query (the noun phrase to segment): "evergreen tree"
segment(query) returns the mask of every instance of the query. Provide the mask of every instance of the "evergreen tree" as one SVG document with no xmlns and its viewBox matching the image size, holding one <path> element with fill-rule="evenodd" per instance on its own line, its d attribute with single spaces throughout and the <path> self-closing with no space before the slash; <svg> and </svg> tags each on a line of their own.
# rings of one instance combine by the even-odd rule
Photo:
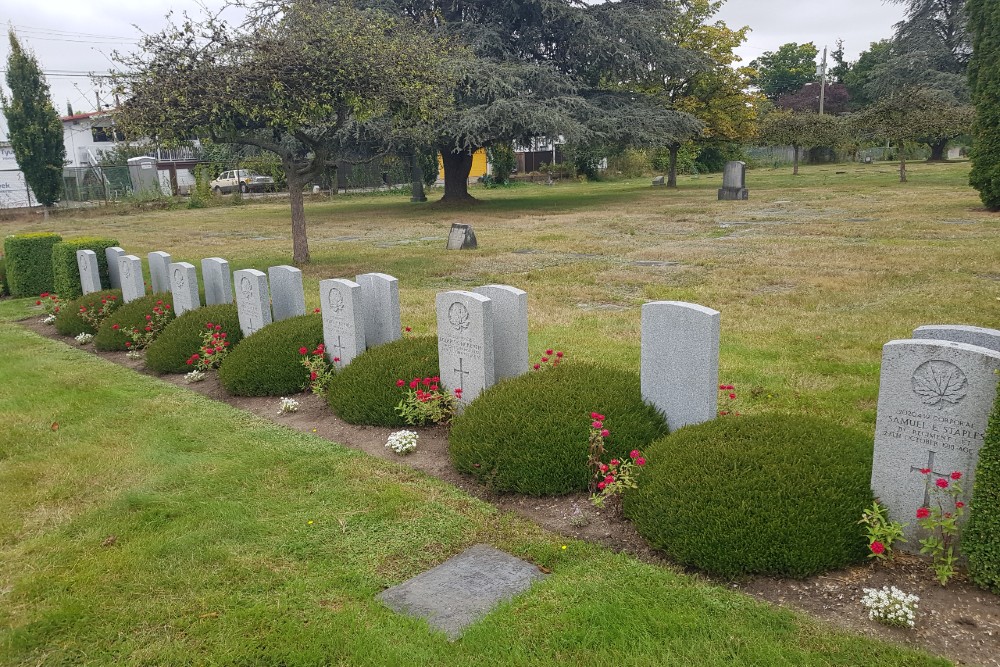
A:
<svg viewBox="0 0 1000 667">
<path fill-rule="evenodd" d="M 65 154 L 62 124 L 50 97 L 49 87 L 41 71 L 36 57 L 21 46 L 14 31 L 9 30 L 10 52 L 8 59 L 6 80 L 12 96 L 8 99 L 0 89 L 0 104 L 7 121 L 10 141 L 17 162 L 37 200 L 48 208 L 60 198 L 63 183 L 62 176 Z"/>
<path fill-rule="evenodd" d="M 1000 0 L 968 0 L 969 25 L 974 52 L 969 67 L 969 76 L 973 99 L 976 109 L 976 118 L 974 127 L 975 141 L 972 154 L 973 165 L 970 177 L 970 184 L 979 191 L 983 203 L 991 210 L 1000 210 Z"/>
</svg>

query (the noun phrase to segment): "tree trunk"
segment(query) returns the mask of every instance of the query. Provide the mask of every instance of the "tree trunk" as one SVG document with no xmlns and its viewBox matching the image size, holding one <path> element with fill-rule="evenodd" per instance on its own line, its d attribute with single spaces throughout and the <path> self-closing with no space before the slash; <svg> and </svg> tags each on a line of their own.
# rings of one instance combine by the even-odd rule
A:
<svg viewBox="0 0 1000 667">
<path fill-rule="evenodd" d="M 799 146 L 793 144 L 793 175 L 799 175 Z"/>
<path fill-rule="evenodd" d="M 676 168 L 677 164 L 677 157 L 679 149 L 679 144 L 673 144 L 669 146 L 669 165 L 667 181 L 667 187 L 676 188 L 677 186 L 677 172 Z"/>
<path fill-rule="evenodd" d="M 930 143 L 931 151 L 931 155 L 928 160 L 928 162 L 941 162 L 946 160 L 945 152 L 947 147 L 948 142 L 947 138 L 942 140 L 938 140 Z"/>
<path fill-rule="evenodd" d="M 412 185 L 411 202 L 426 202 L 427 198 L 424 191 L 424 176 L 420 161 L 420 156 L 419 152 L 415 151 L 411 157 L 411 179 Z"/>
<path fill-rule="evenodd" d="M 900 162 L 899 170 L 900 178 L 900 182 L 903 183 L 907 182 L 907 178 L 905 156 L 904 150 L 905 146 L 901 141 L 898 146 Z"/>
<path fill-rule="evenodd" d="M 289 198 L 291 210 L 292 226 L 293 258 L 293 264 L 299 266 L 309 263 L 310 259 L 306 229 L 306 224 L 303 189 L 306 183 L 304 178 L 296 174 L 294 166 L 286 166 L 286 174 L 289 191 Z"/>
<path fill-rule="evenodd" d="M 472 150 L 464 150 L 457 152 L 452 152 L 446 147 L 442 147 L 441 154 L 444 168 L 445 192 L 441 201 L 458 203 L 476 200 L 468 192 L 468 180 L 472 164 Z"/>
</svg>

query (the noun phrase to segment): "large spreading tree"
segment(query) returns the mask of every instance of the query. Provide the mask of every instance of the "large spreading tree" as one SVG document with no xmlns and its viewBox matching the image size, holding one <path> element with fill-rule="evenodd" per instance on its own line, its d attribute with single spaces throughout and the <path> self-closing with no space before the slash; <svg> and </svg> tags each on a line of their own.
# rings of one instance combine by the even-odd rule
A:
<svg viewBox="0 0 1000 667">
<path fill-rule="evenodd" d="M 63 185 L 62 177 L 65 155 L 62 124 L 51 100 L 49 88 L 34 54 L 23 48 L 13 30 L 9 30 L 10 52 L 7 63 L 6 81 L 11 93 L 9 100 L 0 88 L 0 104 L 7 121 L 10 142 L 18 165 L 36 198 L 46 209 L 59 200 Z"/>
<path fill-rule="evenodd" d="M 816 80 L 816 58 L 819 50 L 812 42 L 803 44 L 789 43 L 782 45 L 774 52 L 765 52 L 759 57 L 751 62 L 750 66 L 756 70 L 753 82 L 770 100 L 775 101 L 782 95 L 800 90 L 805 84 Z"/>
<path fill-rule="evenodd" d="M 975 140 L 972 155 L 973 165 L 970 177 L 970 184 L 979 191 L 983 203 L 991 210 L 1000 210 L 1000 0 L 968 0 L 969 30 L 974 51 L 969 69 L 969 79 L 976 111 L 974 128 Z"/>
</svg>

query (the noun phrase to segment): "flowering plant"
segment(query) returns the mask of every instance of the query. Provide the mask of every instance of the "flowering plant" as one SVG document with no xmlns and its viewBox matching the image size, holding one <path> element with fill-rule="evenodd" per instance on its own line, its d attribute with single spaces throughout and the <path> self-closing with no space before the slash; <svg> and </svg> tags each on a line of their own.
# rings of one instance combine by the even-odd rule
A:
<svg viewBox="0 0 1000 667">
<path fill-rule="evenodd" d="M 565 356 L 563 352 L 549 348 L 545 350 L 538 363 L 533 364 L 532 368 L 537 371 L 547 365 L 551 367 L 557 366 Z"/>
<path fill-rule="evenodd" d="M 292 398 L 282 397 L 280 399 L 278 414 L 296 412 L 300 405 L 298 401 Z"/>
<path fill-rule="evenodd" d="M 46 292 L 42 292 L 35 303 L 36 306 L 40 306 L 46 314 L 51 315 L 57 314 L 59 312 L 60 304 L 60 300 L 57 294 Z"/>
<path fill-rule="evenodd" d="M 925 475 L 932 506 L 918 508 L 916 515 L 918 525 L 927 532 L 927 536 L 920 540 L 921 553 L 932 557 L 932 567 L 940 583 L 943 587 L 955 573 L 955 564 L 958 559 L 955 553 L 959 536 L 959 522 L 965 511 L 965 503 L 958 499 L 962 495 L 961 478 L 963 473 L 954 470 L 948 477 L 941 476 L 931 483 L 932 474 L 931 468 L 924 468 L 919 471 Z"/>
<path fill-rule="evenodd" d="M 221 325 L 207 322 L 205 331 L 201 333 L 201 345 L 198 352 L 193 354 L 185 363 L 195 368 L 194 372 L 215 369 L 219 367 L 229 351 L 230 344 L 227 338 L 227 333 L 223 331 Z M 193 381 L 199 381 L 203 377 Z"/>
<path fill-rule="evenodd" d="M 889 520 L 887 508 L 875 501 L 871 507 L 864 510 L 862 517 L 858 522 L 866 527 L 870 553 L 868 557 L 877 559 L 882 561 L 891 560 L 893 556 L 893 543 L 897 541 L 902 542 L 906 541 L 903 535 L 905 525 Z"/>
<path fill-rule="evenodd" d="M 92 328 L 97 332 L 103 322 L 114 310 L 117 304 L 117 296 L 113 295 L 106 295 L 101 298 L 99 306 L 95 301 L 85 305 L 81 305 L 79 313 L 81 318 Z"/>
<path fill-rule="evenodd" d="M 152 311 L 145 316 L 146 325 L 143 329 L 135 328 L 125 334 L 130 338 L 125 344 L 126 348 L 131 352 L 143 349 L 153 342 L 174 316 L 170 304 L 164 304 L 162 300 L 158 300 Z M 117 331 L 121 325 L 115 324 L 111 327 Z"/>
<path fill-rule="evenodd" d="M 915 611 L 920 598 L 915 595 L 905 593 L 894 586 L 886 586 L 881 589 L 863 588 L 865 594 L 861 601 L 862 605 L 868 609 L 870 619 L 874 620 L 887 625 L 908 628 L 914 627 L 915 621 Z"/>
<path fill-rule="evenodd" d="M 85 345 L 89 343 L 93 340 L 94 336 L 93 334 L 83 332 L 74 337 L 79 345 Z"/>
<path fill-rule="evenodd" d="M 193 383 L 203 381 L 207 376 L 205 372 L 200 370 L 192 370 L 184 375 L 185 382 L 189 383 Z"/>
<path fill-rule="evenodd" d="M 740 416 L 740 412 L 734 410 L 734 405 L 737 398 L 734 385 L 728 384 L 720 384 L 719 389 L 725 410 L 724 408 L 718 411 L 719 416 L 726 416 L 731 415 Z"/>
<path fill-rule="evenodd" d="M 126 352 L 126 358 L 133 360 L 138 360 L 142 358 L 142 354 L 140 350 L 136 349 L 131 349 Z"/>
<path fill-rule="evenodd" d="M 592 494 L 590 500 L 595 507 L 603 507 L 607 500 L 620 494 L 627 488 L 637 488 L 636 480 L 641 468 L 647 462 L 638 450 L 632 450 L 627 460 L 612 459 L 607 463 L 603 462 L 605 452 L 604 439 L 610 436 L 610 431 L 604 426 L 605 416 L 593 411 L 590 415 L 591 420 L 588 453 L 588 465 L 594 472 L 590 484 Z"/>
<path fill-rule="evenodd" d="M 416 433 L 406 430 L 401 430 L 391 434 L 386 443 L 386 448 L 391 450 L 400 455 L 408 453 L 416 449 L 418 437 Z"/>
<path fill-rule="evenodd" d="M 325 396 L 330 383 L 336 371 L 336 367 L 328 361 L 325 355 L 325 348 L 324 344 L 319 344 L 311 353 L 307 347 L 303 346 L 298 349 L 299 353 L 303 358 L 301 362 L 307 372 L 308 376 L 303 388 L 319 396 Z M 332 362 L 336 363 L 340 361 L 340 357 L 334 357 Z"/>
<path fill-rule="evenodd" d="M 448 424 L 455 414 L 462 392 L 460 388 L 454 390 L 453 395 L 440 387 L 440 380 L 438 376 L 421 378 L 415 377 L 408 383 L 402 379 L 396 380 L 396 386 L 404 389 L 406 393 L 400 402 L 395 406 L 395 410 L 404 420 L 409 425 Z"/>
</svg>

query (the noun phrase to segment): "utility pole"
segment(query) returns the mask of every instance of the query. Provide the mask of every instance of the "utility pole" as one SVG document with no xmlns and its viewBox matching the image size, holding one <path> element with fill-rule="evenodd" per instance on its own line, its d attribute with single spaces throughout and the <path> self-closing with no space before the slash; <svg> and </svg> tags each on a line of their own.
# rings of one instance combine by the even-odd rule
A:
<svg viewBox="0 0 1000 667">
<path fill-rule="evenodd" d="M 821 86 L 819 102 L 819 114 L 824 115 L 825 93 L 825 89 L 827 73 L 827 48 L 825 45 L 823 53 L 823 59 L 820 68 L 821 82 Z"/>
</svg>

